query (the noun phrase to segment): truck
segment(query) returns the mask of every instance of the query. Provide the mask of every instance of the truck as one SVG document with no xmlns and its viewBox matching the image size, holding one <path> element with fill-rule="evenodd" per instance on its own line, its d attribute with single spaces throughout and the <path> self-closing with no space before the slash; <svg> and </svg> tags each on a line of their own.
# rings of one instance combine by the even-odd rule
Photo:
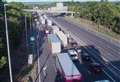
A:
<svg viewBox="0 0 120 82">
<path fill-rule="evenodd" d="M 40 20 L 43 20 L 44 19 L 43 16 L 40 16 Z"/>
<path fill-rule="evenodd" d="M 68 53 L 60 53 L 56 55 L 55 62 L 55 66 L 57 74 L 57 78 L 59 81 L 60 82 L 82 82 L 83 80 L 82 72 L 81 74 L 79 71 L 72 61 Z"/>
<path fill-rule="evenodd" d="M 56 34 L 49 34 L 48 37 L 48 46 L 52 54 L 56 54 L 61 52 L 61 42 L 57 36 Z"/>
<path fill-rule="evenodd" d="M 67 47 L 68 43 L 68 41 L 67 36 L 61 31 L 56 32 L 57 35 L 60 39 L 63 47 Z"/>
<path fill-rule="evenodd" d="M 41 23 L 38 21 L 36 21 L 36 24 L 39 25 Z"/>
<path fill-rule="evenodd" d="M 52 26 L 52 21 L 49 19 L 47 19 L 47 24 L 48 26 Z"/>
<path fill-rule="evenodd" d="M 35 22 L 39 20 L 37 19 L 36 17 L 34 20 Z"/>
<path fill-rule="evenodd" d="M 47 19 L 47 16 L 45 14 L 43 15 L 44 19 Z"/>
<path fill-rule="evenodd" d="M 41 22 L 43 24 L 45 24 L 45 19 L 42 19 Z"/>
<path fill-rule="evenodd" d="M 55 34 L 59 31 L 60 31 L 58 27 L 59 26 L 54 25 L 52 26 L 51 27 L 54 34 Z"/>
</svg>

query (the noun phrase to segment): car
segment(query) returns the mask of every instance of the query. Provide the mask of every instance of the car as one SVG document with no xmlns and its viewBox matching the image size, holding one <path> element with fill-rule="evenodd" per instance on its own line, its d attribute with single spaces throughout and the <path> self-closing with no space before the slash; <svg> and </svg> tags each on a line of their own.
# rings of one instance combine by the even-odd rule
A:
<svg viewBox="0 0 120 82">
<path fill-rule="evenodd" d="M 82 49 L 80 48 L 76 48 L 77 53 L 80 55 L 82 51 Z"/>
<path fill-rule="evenodd" d="M 82 61 L 92 63 L 93 61 L 92 55 L 91 57 L 88 53 L 84 52 L 86 53 L 81 53 L 81 57 Z"/>
<path fill-rule="evenodd" d="M 102 72 L 102 67 L 103 67 L 100 63 L 94 62 L 92 63 L 90 63 L 89 66 L 91 72 L 95 74 L 98 74 Z"/>
<path fill-rule="evenodd" d="M 72 60 L 78 60 L 79 58 L 77 53 L 75 49 L 70 49 L 69 48 L 68 53 L 70 56 Z"/>
<path fill-rule="evenodd" d="M 73 47 L 77 47 L 78 44 L 73 38 L 69 37 L 68 41 L 71 45 Z"/>
<path fill-rule="evenodd" d="M 100 80 L 98 81 L 93 81 L 96 82 L 111 82 L 108 80 Z"/>
<path fill-rule="evenodd" d="M 72 47 L 77 47 L 77 45 L 78 45 L 76 41 L 72 41 L 71 44 Z"/>
</svg>

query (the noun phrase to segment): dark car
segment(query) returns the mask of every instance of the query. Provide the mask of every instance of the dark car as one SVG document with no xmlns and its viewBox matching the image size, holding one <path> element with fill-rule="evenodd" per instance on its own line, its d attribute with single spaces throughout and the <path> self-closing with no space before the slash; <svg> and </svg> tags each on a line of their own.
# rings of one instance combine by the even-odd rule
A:
<svg viewBox="0 0 120 82">
<path fill-rule="evenodd" d="M 91 56 L 87 53 L 81 53 L 81 57 L 82 61 L 87 62 L 88 62 L 92 63 L 93 61 L 92 56 Z"/>
<path fill-rule="evenodd" d="M 102 72 L 102 68 L 103 66 L 101 64 L 97 63 L 90 63 L 89 67 L 91 72 L 95 74 L 101 73 Z"/>
<path fill-rule="evenodd" d="M 78 44 L 73 38 L 69 37 L 68 41 L 71 45 L 73 47 L 77 47 L 78 45 Z"/>
</svg>

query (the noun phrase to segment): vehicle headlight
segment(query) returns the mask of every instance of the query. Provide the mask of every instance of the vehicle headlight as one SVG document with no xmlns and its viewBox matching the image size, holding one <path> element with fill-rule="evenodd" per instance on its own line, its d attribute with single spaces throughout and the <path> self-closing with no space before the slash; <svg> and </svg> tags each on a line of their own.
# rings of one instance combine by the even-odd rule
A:
<svg viewBox="0 0 120 82">
<path fill-rule="evenodd" d="M 76 59 L 78 59 L 77 55 L 75 58 Z"/>
</svg>

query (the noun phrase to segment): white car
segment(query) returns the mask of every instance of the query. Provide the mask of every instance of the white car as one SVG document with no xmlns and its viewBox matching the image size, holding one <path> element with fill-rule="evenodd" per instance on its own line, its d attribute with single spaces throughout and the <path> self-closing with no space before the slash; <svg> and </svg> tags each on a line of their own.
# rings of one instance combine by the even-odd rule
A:
<svg viewBox="0 0 120 82">
<path fill-rule="evenodd" d="M 70 49 L 69 48 L 68 53 L 72 59 L 73 60 L 78 60 L 79 59 L 78 56 L 77 51 L 76 53 L 75 49 Z"/>
</svg>

